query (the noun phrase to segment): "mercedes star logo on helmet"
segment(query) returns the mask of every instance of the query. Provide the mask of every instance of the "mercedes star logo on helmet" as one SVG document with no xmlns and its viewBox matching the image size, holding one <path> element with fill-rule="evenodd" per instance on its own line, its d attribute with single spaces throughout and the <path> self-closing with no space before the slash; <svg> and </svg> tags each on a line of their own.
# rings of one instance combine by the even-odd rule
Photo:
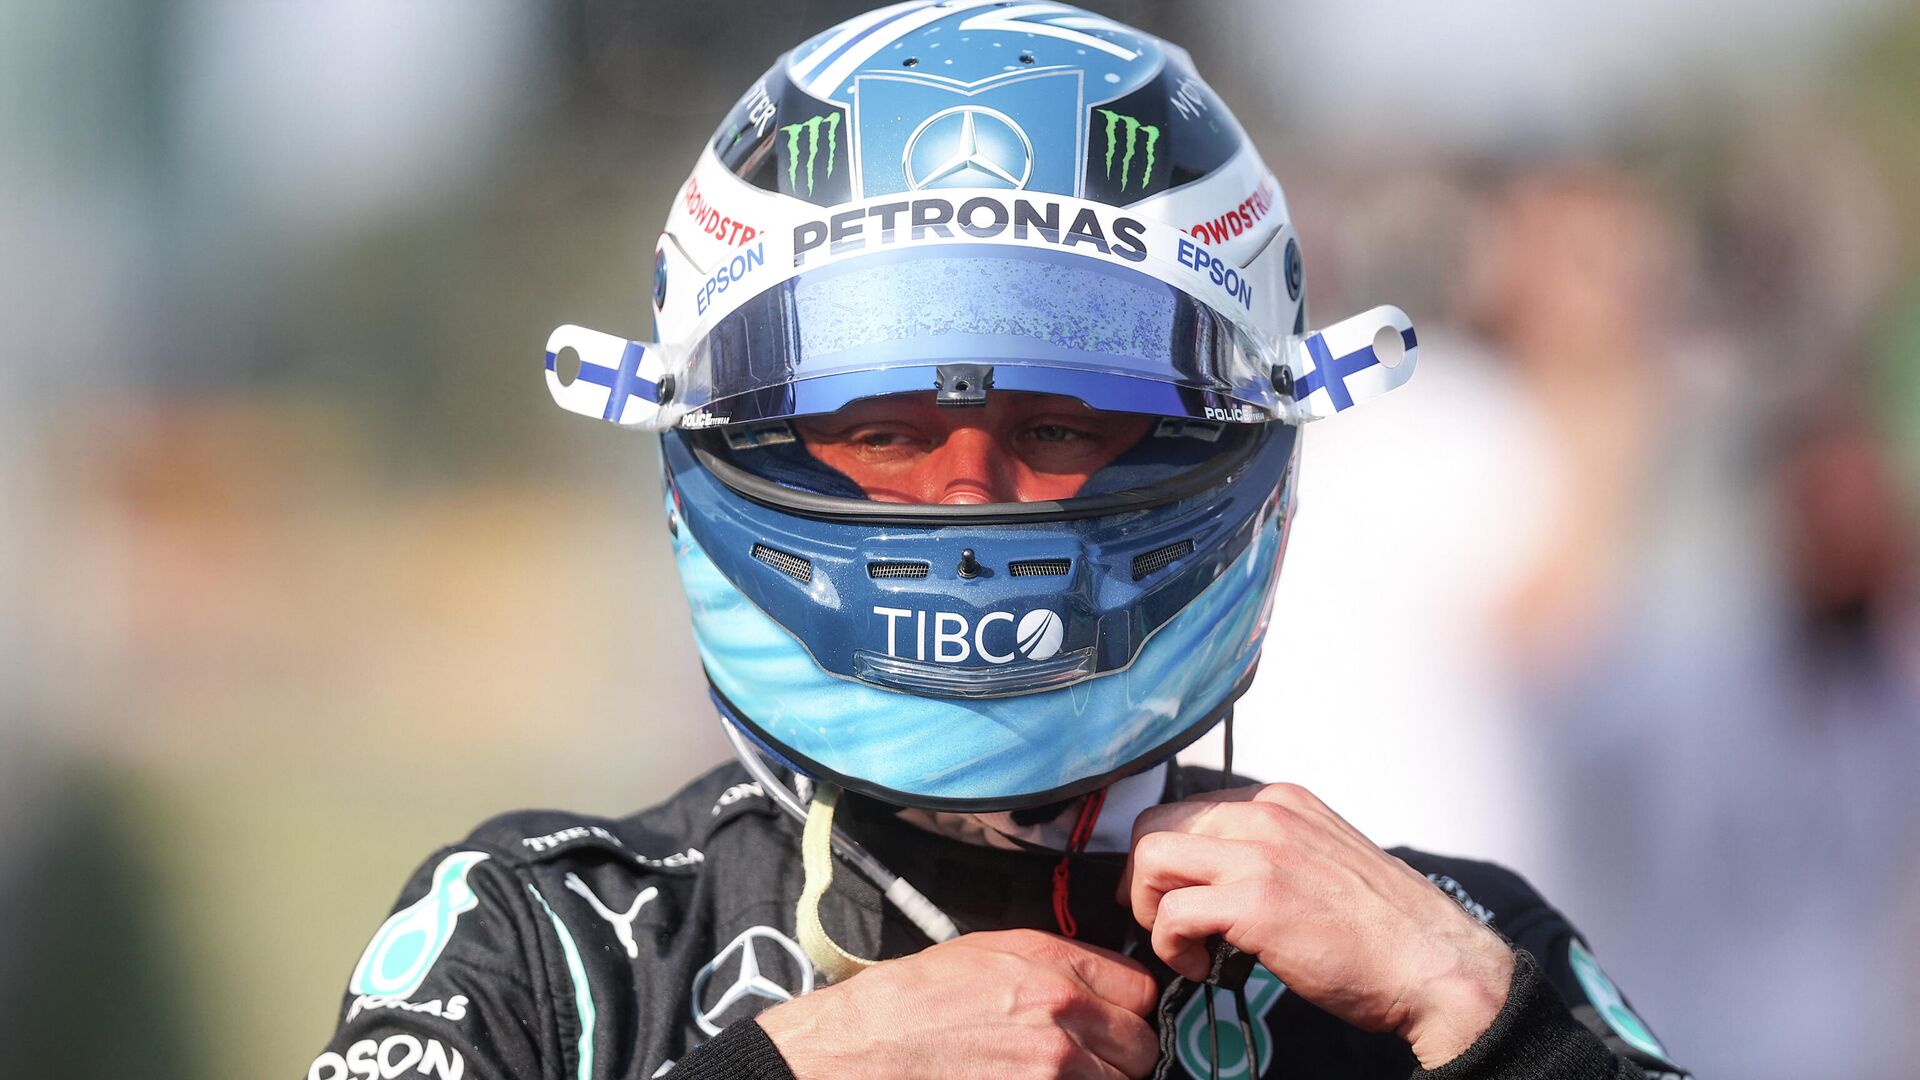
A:
<svg viewBox="0 0 1920 1080">
<path fill-rule="evenodd" d="M 814 989 L 814 970 L 797 944 L 774 927 L 759 925 L 745 929 L 700 969 L 693 981 L 691 999 L 693 1018 L 706 1035 L 717 1036 L 725 1026 L 723 1017 L 740 1002 L 758 998 L 758 1004 L 742 1016 L 751 1015 L 771 1003 L 783 1003 Z M 739 965 L 731 983 L 709 1002 L 711 977 L 737 957 Z M 769 976 L 768 971 L 788 975 L 786 985 Z"/>
<path fill-rule="evenodd" d="M 964 105 L 947 108 L 925 119 L 908 137 L 903 155 L 903 169 L 908 187 L 913 190 L 942 187 L 992 187 L 1023 188 L 1032 174 L 1033 146 L 1025 131 L 1004 113 L 982 106 Z"/>
</svg>

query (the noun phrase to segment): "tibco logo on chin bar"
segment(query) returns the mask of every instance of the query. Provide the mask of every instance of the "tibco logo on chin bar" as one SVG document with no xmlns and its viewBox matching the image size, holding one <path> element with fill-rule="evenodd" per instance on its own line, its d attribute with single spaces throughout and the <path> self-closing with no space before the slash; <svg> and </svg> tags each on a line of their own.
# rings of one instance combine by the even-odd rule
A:
<svg viewBox="0 0 1920 1080">
<path fill-rule="evenodd" d="M 1017 619 L 1008 611 L 990 611 L 971 624 L 964 614 L 874 606 L 873 611 L 886 621 L 886 651 L 889 656 L 941 663 L 964 663 L 977 656 L 991 664 L 1004 664 L 1019 659 L 1039 661 L 1052 658 L 1061 651 L 1065 628 L 1061 616 L 1049 609 L 1032 610 Z"/>
</svg>

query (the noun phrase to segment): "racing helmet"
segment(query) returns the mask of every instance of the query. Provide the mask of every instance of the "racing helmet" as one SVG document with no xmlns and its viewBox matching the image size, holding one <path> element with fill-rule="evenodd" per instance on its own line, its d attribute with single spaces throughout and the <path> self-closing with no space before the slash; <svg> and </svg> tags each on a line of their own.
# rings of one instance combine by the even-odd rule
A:
<svg viewBox="0 0 1920 1080">
<path fill-rule="evenodd" d="M 1055 804 L 1166 760 L 1222 719 L 1254 675 L 1293 506 L 1301 426 L 1383 393 L 1411 377 L 1417 342 L 1406 314 L 1388 306 L 1309 332 L 1300 246 L 1274 175 L 1180 47 L 1067 4 L 947 0 L 885 6 L 824 31 L 778 59 L 728 113 L 675 198 L 653 257 L 654 342 L 564 325 L 546 343 L 546 384 L 565 409 L 661 435 L 667 520 L 712 698 L 735 733 L 804 776 L 906 806 L 969 813 Z M 956 505 L 876 501 L 804 452 L 795 425 L 874 398 L 929 392 L 941 408 L 969 409 L 1004 394 L 1057 394 L 1097 411 L 1151 418 L 1150 432 L 1067 499 Z"/>
</svg>

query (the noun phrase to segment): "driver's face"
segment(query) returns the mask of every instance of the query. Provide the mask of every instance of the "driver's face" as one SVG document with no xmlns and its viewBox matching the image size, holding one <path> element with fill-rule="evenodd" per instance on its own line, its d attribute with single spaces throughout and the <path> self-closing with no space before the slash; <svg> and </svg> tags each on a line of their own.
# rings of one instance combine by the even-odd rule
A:
<svg viewBox="0 0 1920 1080">
<path fill-rule="evenodd" d="M 850 477 L 874 501 L 929 504 L 968 504 L 1057 500 L 1074 496 L 1093 473 L 1109 463 L 1143 437 L 1153 422 L 1148 416 L 1098 412 L 1071 398 L 1022 392 L 992 392 L 982 406 L 940 406 L 931 391 L 866 399 L 830 415 L 797 419 L 793 426 L 814 458 Z"/>
</svg>

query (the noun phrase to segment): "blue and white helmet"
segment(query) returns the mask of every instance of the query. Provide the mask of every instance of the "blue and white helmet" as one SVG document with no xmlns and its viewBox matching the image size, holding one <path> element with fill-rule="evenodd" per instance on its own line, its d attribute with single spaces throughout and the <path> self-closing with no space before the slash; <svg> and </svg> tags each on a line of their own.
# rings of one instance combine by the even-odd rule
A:
<svg viewBox="0 0 1920 1080">
<path fill-rule="evenodd" d="M 708 680 L 726 721 L 798 772 L 902 805 L 961 811 L 1012 810 L 1066 799 L 1163 761 L 1218 722 L 1249 683 L 1259 655 L 1293 502 L 1299 426 L 1387 391 L 1412 375 L 1416 339 L 1406 315 L 1387 306 L 1308 333 L 1299 246 L 1275 177 L 1178 46 L 1066 4 L 953 0 L 894 4 L 831 28 L 780 58 L 734 107 L 677 195 L 655 254 L 652 293 L 659 341 L 645 343 L 565 325 L 547 342 L 547 385 L 566 409 L 663 434 L 668 520 Z M 1066 395 L 1096 409 L 1161 417 L 1150 435 L 1071 498 L 1043 503 L 908 505 L 872 501 L 797 466 L 790 420 L 905 391 L 935 391 L 944 405 L 1011 390 Z M 563 381 L 556 356 L 576 351 L 580 374 Z"/>
</svg>

